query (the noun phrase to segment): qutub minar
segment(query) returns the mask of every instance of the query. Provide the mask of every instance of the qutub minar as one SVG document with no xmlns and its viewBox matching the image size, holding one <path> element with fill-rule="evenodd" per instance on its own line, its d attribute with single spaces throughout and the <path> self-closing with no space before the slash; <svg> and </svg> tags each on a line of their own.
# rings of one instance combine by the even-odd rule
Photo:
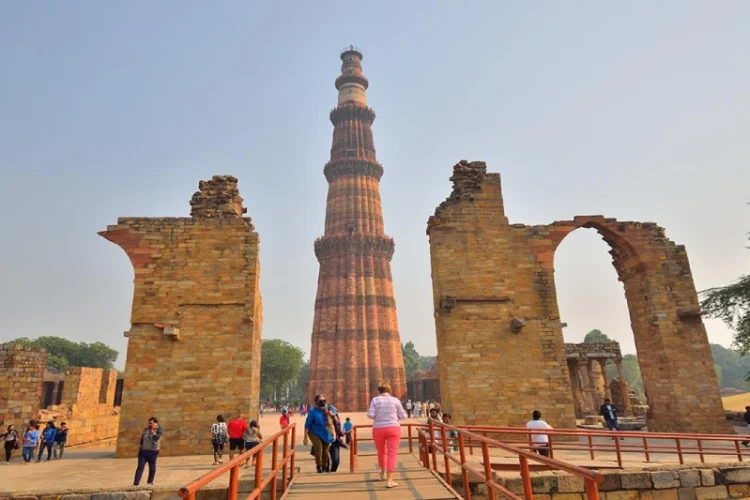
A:
<svg viewBox="0 0 750 500">
<path fill-rule="evenodd" d="M 371 397 L 377 394 L 377 385 L 384 380 L 391 383 L 393 395 L 401 398 L 406 396 L 406 379 L 399 334 L 390 263 L 394 250 L 394 240 L 385 235 L 379 185 L 384 168 L 377 162 L 371 126 L 375 118 L 375 112 L 367 106 L 366 93 L 369 84 L 361 69 L 362 52 L 350 46 L 341 53 L 342 66 L 341 75 L 334 81 L 338 92 L 338 104 L 329 115 L 334 128 L 330 160 L 325 166 L 324 173 L 329 184 L 324 236 L 315 241 L 314 250 L 320 265 L 311 346 L 308 402 L 317 394 L 324 394 L 329 402 L 346 411 L 366 411 Z"/>
</svg>

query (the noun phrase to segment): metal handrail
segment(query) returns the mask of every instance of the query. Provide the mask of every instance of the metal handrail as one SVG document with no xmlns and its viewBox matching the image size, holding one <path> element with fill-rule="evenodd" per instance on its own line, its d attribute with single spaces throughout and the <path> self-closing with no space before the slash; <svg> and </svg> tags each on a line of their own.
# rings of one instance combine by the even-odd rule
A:
<svg viewBox="0 0 750 500">
<path fill-rule="evenodd" d="M 195 500 L 197 491 L 226 473 L 230 473 L 229 487 L 227 496 L 228 500 L 237 500 L 239 484 L 239 465 L 246 460 L 256 457 L 254 483 L 254 489 L 246 500 L 252 500 L 260 498 L 261 493 L 266 486 L 271 485 L 271 500 L 277 500 L 277 490 L 278 472 L 282 471 L 281 492 L 285 492 L 294 479 L 294 469 L 296 441 L 296 424 L 292 424 L 286 428 L 278 432 L 263 442 L 188 484 L 179 490 L 177 494 L 181 498 L 189 500 Z M 272 445 L 272 460 L 271 469 L 264 478 L 263 473 L 263 450 Z M 282 456 L 280 462 L 278 455 L 279 439 L 282 439 Z"/>
</svg>

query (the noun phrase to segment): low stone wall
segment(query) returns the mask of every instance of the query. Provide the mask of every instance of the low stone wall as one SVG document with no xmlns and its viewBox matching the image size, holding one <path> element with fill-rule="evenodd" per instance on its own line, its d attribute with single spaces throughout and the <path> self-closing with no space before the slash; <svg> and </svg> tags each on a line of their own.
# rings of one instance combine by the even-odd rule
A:
<svg viewBox="0 0 750 500">
<path fill-rule="evenodd" d="M 722 465 L 702 464 L 694 466 L 662 466 L 644 470 L 629 470 L 601 471 L 606 478 L 599 486 L 600 498 L 607 500 L 697 500 L 740 498 L 750 498 L 750 466 L 738 463 Z M 582 500 L 586 498 L 583 478 L 556 471 L 532 472 L 532 484 L 535 500 Z M 523 486 L 520 477 L 507 478 L 496 472 L 494 480 L 516 494 L 523 495 Z"/>
</svg>

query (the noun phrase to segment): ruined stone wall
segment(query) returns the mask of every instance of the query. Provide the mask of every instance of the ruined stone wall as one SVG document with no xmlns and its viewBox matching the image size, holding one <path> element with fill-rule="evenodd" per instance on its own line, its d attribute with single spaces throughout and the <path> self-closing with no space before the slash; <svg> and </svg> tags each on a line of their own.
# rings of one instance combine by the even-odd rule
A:
<svg viewBox="0 0 750 500">
<path fill-rule="evenodd" d="M 4 431 L 7 425 L 13 424 L 19 427 L 36 417 L 42 395 L 42 388 L 46 359 L 46 349 L 27 347 L 16 344 L 1 344 L 0 349 L 0 427 Z"/>
<path fill-rule="evenodd" d="M 140 436 L 149 417 L 156 416 L 164 430 L 162 455 L 201 454 L 212 448 L 207 430 L 216 415 L 256 414 L 259 396 L 262 309 L 259 288 L 259 240 L 249 219 L 241 216 L 245 212 L 237 188 L 237 179 L 230 176 L 216 176 L 209 181 L 201 182 L 192 202 L 191 218 L 120 218 L 117 225 L 108 227 L 101 235 L 122 247 L 130 258 L 135 270 L 135 285 L 125 373 L 117 456 L 135 456 Z"/>
<path fill-rule="evenodd" d="M 685 249 L 666 238 L 663 229 L 652 223 L 624 222 L 592 215 L 540 226 L 509 224 L 504 214 L 499 175 L 487 173 L 483 162 L 462 162 L 454 167 L 453 192 L 428 222 L 431 252 L 442 395 L 447 403 L 462 406 L 460 423 L 485 423 L 520 425 L 532 407 L 539 407 L 555 427 L 570 427 L 573 411 L 554 280 L 554 252 L 566 235 L 579 228 L 595 228 L 610 246 L 614 266 L 625 289 L 649 410 L 647 418 L 648 430 L 666 432 L 732 432 L 724 418 L 713 362 Z M 482 413 L 472 418 L 471 404 Z M 494 417 L 491 406 L 498 405 Z"/>
<path fill-rule="evenodd" d="M 547 306 L 544 294 L 546 283 L 543 271 L 529 249 L 532 232 L 530 227 L 509 224 L 504 212 L 499 174 L 486 174 L 485 164 L 461 162 L 454 169 L 452 194 L 437 210 L 427 226 L 430 244 L 442 406 L 450 411 L 458 424 L 523 425 L 530 419 L 533 410 L 540 409 L 544 419 L 554 427 L 575 427 L 575 420 L 566 357 L 559 316 Z"/>
</svg>

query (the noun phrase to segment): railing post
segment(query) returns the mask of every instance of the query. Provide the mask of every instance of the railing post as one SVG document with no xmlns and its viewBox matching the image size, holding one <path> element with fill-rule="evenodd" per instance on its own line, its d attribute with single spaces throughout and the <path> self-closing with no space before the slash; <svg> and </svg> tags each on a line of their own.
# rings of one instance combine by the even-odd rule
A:
<svg viewBox="0 0 750 500">
<path fill-rule="evenodd" d="M 618 467 L 622 468 L 622 459 L 620 446 L 620 442 L 619 438 L 615 435 L 615 448 Z"/>
<path fill-rule="evenodd" d="M 290 460 L 289 481 L 293 480 L 295 473 L 296 444 L 296 424 L 293 424 L 291 432 L 291 443 L 290 450 L 291 456 Z"/>
<path fill-rule="evenodd" d="M 492 479 L 492 471 L 489 453 L 489 448 L 486 442 L 482 441 L 482 451 L 485 473 L 485 481 L 488 482 Z M 488 500 L 494 500 L 495 496 L 494 488 L 488 487 Z"/>
<path fill-rule="evenodd" d="M 679 438 L 675 438 L 676 445 L 680 464 L 684 464 L 684 459 L 682 453 L 681 443 Z"/>
<path fill-rule="evenodd" d="M 530 471 L 528 459 L 525 456 L 519 455 L 519 460 L 525 500 L 533 499 L 533 492 L 530 475 Z"/>
<path fill-rule="evenodd" d="M 282 493 L 286 491 L 287 483 L 288 464 L 287 461 L 288 455 L 289 433 L 285 431 L 283 439 L 283 446 L 282 459 L 284 462 L 282 469 Z"/>
<path fill-rule="evenodd" d="M 357 428 L 356 426 L 352 428 L 352 439 L 350 445 L 350 471 L 351 473 L 355 472 L 356 467 L 357 443 Z"/>
<path fill-rule="evenodd" d="M 450 468 L 450 459 L 448 454 L 447 437 L 447 433 L 444 425 L 440 425 L 441 433 L 441 441 L 443 454 L 444 458 L 445 472 L 445 479 L 448 484 L 452 487 L 451 475 Z"/>
<path fill-rule="evenodd" d="M 471 500 L 471 494 L 469 478 L 469 474 L 465 467 L 466 461 L 466 457 L 464 445 L 463 433 L 460 430 L 458 433 L 458 439 L 459 453 L 461 465 L 461 469 L 463 489 L 463 495 L 465 500 Z"/>
<path fill-rule="evenodd" d="M 409 454 L 413 453 L 412 436 L 412 424 L 407 424 L 408 428 L 408 436 Z"/>
<path fill-rule="evenodd" d="M 587 498 L 587 500 L 599 500 L 599 494 L 597 482 L 589 478 L 585 478 L 585 487 Z"/>
<path fill-rule="evenodd" d="M 228 500 L 237 500 L 238 492 L 239 468 L 239 463 L 230 469 L 230 478 L 228 491 L 227 496 Z"/>
<path fill-rule="evenodd" d="M 278 438 L 274 440 L 272 447 L 272 476 L 270 484 L 271 488 L 271 500 L 276 500 L 277 496 L 277 482 L 278 450 Z M 262 455 L 260 452 L 257 454 Z"/>
<path fill-rule="evenodd" d="M 263 478 L 262 475 L 262 471 L 263 453 L 257 453 L 256 456 L 254 485 L 254 489 L 258 492 L 258 498 L 261 494 L 261 486 Z"/>
<path fill-rule="evenodd" d="M 593 461 L 595 458 L 595 452 L 594 452 L 592 436 L 591 434 L 588 434 L 588 444 L 590 453 L 590 457 Z"/>
<path fill-rule="evenodd" d="M 740 442 L 737 440 L 735 440 L 735 446 L 738 458 L 738 461 L 741 462 L 743 461 L 743 458 L 740 446 Z"/>
<path fill-rule="evenodd" d="M 701 439 L 697 439 L 697 444 L 699 452 L 699 455 L 701 463 L 705 463 L 705 461 L 703 451 L 702 443 Z"/>
<path fill-rule="evenodd" d="M 428 449 L 431 453 L 432 459 L 432 469 L 437 472 L 437 468 L 436 445 L 434 437 L 434 424 L 433 419 L 429 418 L 429 427 L 428 425 L 429 433 L 429 442 Z"/>
</svg>

